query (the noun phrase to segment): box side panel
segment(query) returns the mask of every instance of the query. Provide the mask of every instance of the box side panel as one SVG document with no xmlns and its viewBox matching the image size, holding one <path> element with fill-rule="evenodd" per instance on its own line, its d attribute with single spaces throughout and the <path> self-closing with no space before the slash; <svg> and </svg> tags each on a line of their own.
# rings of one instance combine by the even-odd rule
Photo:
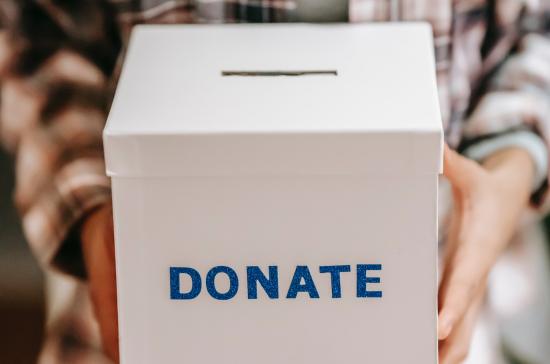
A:
<svg viewBox="0 0 550 364">
<path fill-rule="evenodd" d="M 147 249 L 155 248 L 153 244 L 144 244 L 143 236 L 146 228 L 144 221 L 146 220 L 143 197 L 130 191 L 128 187 L 133 184 L 135 190 L 136 184 L 143 185 L 140 181 L 127 179 L 111 178 L 113 202 L 113 211 L 115 239 L 115 248 L 117 283 L 117 294 L 119 334 L 120 363 L 146 363 L 143 358 L 146 353 L 151 351 L 146 333 L 150 332 L 146 325 L 148 320 L 145 316 L 150 312 L 147 306 L 147 302 L 143 297 L 147 295 L 146 288 L 141 282 L 146 276 L 140 271 L 135 271 L 136 263 L 147 263 Z M 133 317 L 136 313 L 140 317 Z"/>
<path fill-rule="evenodd" d="M 194 363 L 328 363 L 364 360 L 375 363 L 436 363 L 437 347 L 436 332 L 437 176 L 394 177 L 192 178 L 113 179 L 120 323 L 121 359 L 123 364 L 167 363 L 183 361 Z M 196 298 L 188 300 L 171 300 L 170 267 L 190 267 L 196 269 L 202 278 L 201 291 Z M 237 273 L 239 285 L 235 296 L 227 300 L 216 300 L 210 296 L 205 283 L 207 272 L 215 266 L 229 266 Z M 248 299 L 246 266 L 259 266 L 267 276 L 268 266 L 278 266 L 278 299 L 270 299 L 259 285 L 257 299 Z M 357 264 L 381 264 L 381 271 L 368 271 L 369 276 L 381 278 L 381 282 L 367 284 L 369 290 L 382 292 L 382 297 L 357 298 Z M 296 298 L 286 298 L 297 266 L 307 266 L 320 298 L 313 298 L 306 292 L 299 292 Z M 319 272 L 322 265 L 350 265 L 350 272 L 341 273 L 341 298 L 333 298 L 331 275 Z M 226 292 L 230 286 L 223 273 L 213 281 L 219 292 Z M 190 281 L 184 276 L 180 281 L 182 293 L 190 290 Z"/>
</svg>

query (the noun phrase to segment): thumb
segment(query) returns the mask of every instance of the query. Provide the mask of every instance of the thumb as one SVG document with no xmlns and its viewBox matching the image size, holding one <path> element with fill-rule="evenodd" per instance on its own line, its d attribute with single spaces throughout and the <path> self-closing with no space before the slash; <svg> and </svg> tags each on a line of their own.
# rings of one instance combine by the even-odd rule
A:
<svg viewBox="0 0 550 364">
<path fill-rule="evenodd" d="M 476 162 L 462 156 L 445 144 L 444 151 L 444 175 L 451 183 L 455 188 L 462 189 L 471 185 L 475 180 L 481 168 Z"/>
</svg>

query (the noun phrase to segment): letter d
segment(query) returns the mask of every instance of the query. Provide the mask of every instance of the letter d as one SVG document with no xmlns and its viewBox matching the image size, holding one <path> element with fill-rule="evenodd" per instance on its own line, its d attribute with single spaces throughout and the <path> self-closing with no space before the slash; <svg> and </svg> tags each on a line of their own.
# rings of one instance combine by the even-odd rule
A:
<svg viewBox="0 0 550 364">
<path fill-rule="evenodd" d="M 170 267 L 170 296 L 171 300 L 188 300 L 196 298 L 200 294 L 202 285 L 201 278 L 199 272 L 194 269 L 186 267 Z M 181 292 L 180 277 L 181 274 L 187 274 L 191 279 L 192 283 L 191 288 L 188 292 L 184 293 Z"/>
</svg>

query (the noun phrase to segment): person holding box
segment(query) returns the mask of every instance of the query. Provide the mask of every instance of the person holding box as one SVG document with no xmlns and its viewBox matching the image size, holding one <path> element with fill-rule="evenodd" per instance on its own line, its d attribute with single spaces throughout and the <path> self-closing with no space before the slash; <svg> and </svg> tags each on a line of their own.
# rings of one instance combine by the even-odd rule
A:
<svg viewBox="0 0 550 364">
<path fill-rule="evenodd" d="M 547 38 L 550 4 L 539 2 L 421 0 L 411 1 L 331 0 L 321 3 L 311 0 L 251 2 L 214 1 L 97 1 L 26 0 L 2 3 L 6 30 L 3 35 L 1 135 L 3 143 L 16 157 L 17 176 L 15 198 L 29 243 L 45 270 L 61 272 L 86 281 L 70 281 L 72 296 L 56 295 L 56 286 L 52 284 L 52 309 L 52 319 L 40 362 L 66 363 L 95 362 L 117 361 L 118 354 L 113 232 L 109 181 L 105 174 L 101 134 L 131 27 L 139 23 L 167 23 L 333 21 L 367 22 L 376 21 L 429 21 L 433 27 L 439 94 L 447 141 L 450 146 L 445 149 L 444 172 L 451 185 L 453 205 L 450 219 L 444 225 L 442 253 L 444 264 L 439 295 L 439 321 L 440 359 L 442 363 L 459 363 L 466 358 L 475 326 L 484 303 L 489 273 L 518 230 L 519 221 L 530 211 L 544 212 L 548 203 L 546 199 L 548 164 L 547 146 L 550 123 L 550 78 L 546 69 L 550 58 L 550 42 Z M 48 272 L 57 284 L 68 279 Z"/>
</svg>

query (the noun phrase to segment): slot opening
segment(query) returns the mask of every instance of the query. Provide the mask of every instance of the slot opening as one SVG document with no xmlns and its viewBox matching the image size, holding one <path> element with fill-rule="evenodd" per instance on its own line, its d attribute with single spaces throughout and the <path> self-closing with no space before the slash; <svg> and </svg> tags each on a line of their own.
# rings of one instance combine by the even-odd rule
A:
<svg viewBox="0 0 550 364">
<path fill-rule="evenodd" d="M 289 76 L 293 77 L 298 76 L 321 75 L 330 76 L 338 76 L 338 70 L 268 70 L 264 71 L 254 70 L 224 70 L 220 72 L 223 77 L 230 76 L 255 77 L 268 77 Z"/>
</svg>

